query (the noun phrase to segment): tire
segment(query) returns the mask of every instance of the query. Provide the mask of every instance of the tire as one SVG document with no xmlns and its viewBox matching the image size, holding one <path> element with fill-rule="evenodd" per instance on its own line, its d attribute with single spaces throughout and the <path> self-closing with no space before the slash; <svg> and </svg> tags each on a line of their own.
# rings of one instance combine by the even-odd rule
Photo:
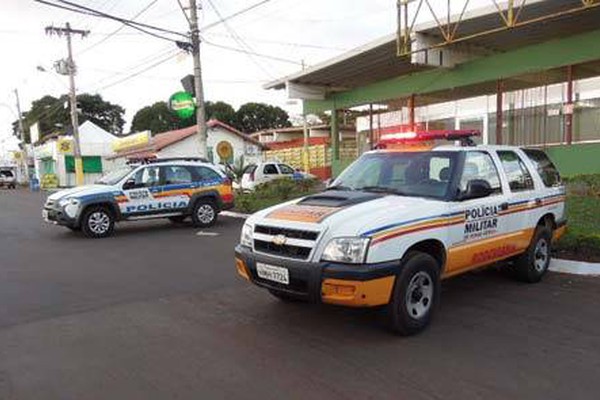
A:
<svg viewBox="0 0 600 400">
<path fill-rule="evenodd" d="M 204 228 L 209 227 L 214 225 L 217 219 L 218 213 L 217 207 L 216 207 L 214 202 L 210 199 L 200 199 L 194 205 L 191 217 L 193 225 L 196 227 Z"/>
<path fill-rule="evenodd" d="M 176 216 L 168 217 L 169 221 L 173 223 L 178 224 L 183 223 L 187 217 L 183 215 L 179 216 Z"/>
<path fill-rule="evenodd" d="M 89 238 L 104 238 L 109 236 L 113 233 L 114 227 L 114 217 L 112 212 L 107 207 L 101 206 L 93 206 L 85 210 L 81 220 L 81 229 L 85 236 Z"/>
<path fill-rule="evenodd" d="M 395 333 L 404 336 L 413 335 L 422 331 L 428 326 L 432 319 L 439 302 L 440 294 L 440 267 L 437 261 L 428 254 L 420 252 L 409 252 L 403 259 L 400 273 L 397 275 L 391 299 L 385 310 L 388 327 Z"/>
<path fill-rule="evenodd" d="M 529 283 L 535 283 L 539 282 L 547 271 L 550 261 L 550 257 L 552 233 L 550 228 L 546 226 L 538 226 L 536 230 L 529 246 L 525 252 L 514 260 L 514 270 L 515 276 L 518 280 Z"/>
</svg>

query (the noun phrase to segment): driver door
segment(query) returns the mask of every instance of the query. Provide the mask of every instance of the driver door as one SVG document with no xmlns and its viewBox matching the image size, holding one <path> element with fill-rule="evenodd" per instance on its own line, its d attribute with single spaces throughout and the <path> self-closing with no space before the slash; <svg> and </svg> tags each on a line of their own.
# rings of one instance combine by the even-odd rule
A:
<svg viewBox="0 0 600 400">
<path fill-rule="evenodd" d="M 507 257 L 515 252 L 513 245 L 507 236 L 509 228 L 507 218 L 503 213 L 508 207 L 508 198 L 502 186 L 500 175 L 496 164 L 490 153 L 483 151 L 470 151 L 465 153 L 465 161 L 458 185 L 459 193 L 465 193 L 469 181 L 476 180 L 483 180 L 490 184 L 492 192 L 486 197 L 454 201 L 450 208 L 450 215 L 463 216 L 463 221 L 449 226 L 449 243 L 447 264 L 444 276 L 451 276 Z"/>
<path fill-rule="evenodd" d="M 119 204 L 121 212 L 125 217 L 142 216 L 154 214 L 159 210 L 160 196 L 162 188 L 159 166 L 147 166 L 136 171 L 128 181 L 133 180 L 133 186 L 123 190 L 128 201 Z"/>
</svg>

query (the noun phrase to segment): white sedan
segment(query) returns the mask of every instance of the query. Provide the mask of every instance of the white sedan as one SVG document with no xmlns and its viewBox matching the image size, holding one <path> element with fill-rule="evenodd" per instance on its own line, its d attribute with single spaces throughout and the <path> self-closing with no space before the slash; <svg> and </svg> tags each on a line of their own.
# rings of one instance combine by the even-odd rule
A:
<svg viewBox="0 0 600 400">
<path fill-rule="evenodd" d="M 248 165 L 245 169 L 240 185 L 236 183 L 233 184 L 234 189 L 240 189 L 240 187 L 245 191 L 253 191 L 258 185 L 269 182 L 276 179 L 286 178 L 301 179 L 306 179 L 315 178 L 315 176 L 296 170 L 287 164 L 276 162 L 266 162 L 262 163 Z"/>
</svg>

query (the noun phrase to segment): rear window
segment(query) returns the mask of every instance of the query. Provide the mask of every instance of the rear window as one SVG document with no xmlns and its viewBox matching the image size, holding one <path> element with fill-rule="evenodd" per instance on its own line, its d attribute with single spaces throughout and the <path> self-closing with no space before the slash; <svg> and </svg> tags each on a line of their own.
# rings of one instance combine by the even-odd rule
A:
<svg viewBox="0 0 600 400">
<path fill-rule="evenodd" d="M 257 168 L 257 165 L 253 164 L 246 166 L 243 172 L 245 174 L 250 174 L 254 173 Z"/>
<path fill-rule="evenodd" d="M 13 171 L 4 170 L 6 171 L 0 171 L 0 175 L 2 175 L 4 177 L 12 178 L 14 176 L 12 172 Z"/>
<path fill-rule="evenodd" d="M 540 150 L 530 149 L 524 149 L 523 151 L 536 167 L 536 169 L 546 187 L 552 187 L 561 185 L 561 180 L 559 172 L 555 166 L 549 158 L 544 152 Z"/>
</svg>

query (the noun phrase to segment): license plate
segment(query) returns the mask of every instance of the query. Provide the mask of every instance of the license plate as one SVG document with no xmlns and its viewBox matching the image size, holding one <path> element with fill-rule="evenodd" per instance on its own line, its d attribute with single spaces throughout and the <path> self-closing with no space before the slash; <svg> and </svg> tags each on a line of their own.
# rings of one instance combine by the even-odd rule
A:
<svg viewBox="0 0 600 400">
<path fill-rule="evenodd" d="M 263 279 L 279 283 L 289 285 L 289 273 L 288 269 L 281 267 L 266 264 L 262 263 L 257 263 L 256 266 L 258 276 Z"/>
</svg>

